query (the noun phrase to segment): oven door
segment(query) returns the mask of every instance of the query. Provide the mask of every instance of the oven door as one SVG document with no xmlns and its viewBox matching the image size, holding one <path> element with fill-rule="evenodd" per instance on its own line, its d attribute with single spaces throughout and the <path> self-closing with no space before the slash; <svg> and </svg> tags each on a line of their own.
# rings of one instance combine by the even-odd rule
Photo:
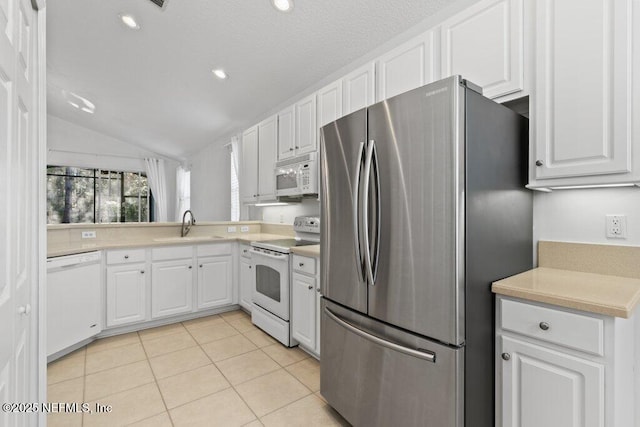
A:
<svg viewBox="0 0 640 427">
<path fill-rule="evenodd" d="M 256 277 L 256 285 L 253 294 L 253 302 L 273 314 L 286 321 L 289 321 L 289 256 L 285 254 L 267 253 L 251 249 L 253 267 Z"/>
<path fill-rule="evenodd" d="M 275 170 L 276 196 L 292 196 L 301 194 L 301 190 L 299 180 L 299 167 L 297 164 L 284 167 L 276 168 Z"/>
</svg>

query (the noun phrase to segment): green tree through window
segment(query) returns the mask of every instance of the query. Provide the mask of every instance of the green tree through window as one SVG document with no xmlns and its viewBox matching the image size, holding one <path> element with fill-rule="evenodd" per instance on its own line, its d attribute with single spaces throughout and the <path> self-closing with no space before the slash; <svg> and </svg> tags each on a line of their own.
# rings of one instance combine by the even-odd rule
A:
<svg viewBox="0 0 640 427">
<path fill-rule="evenodd" d="M 126 172 L 59 166 L 47 166 L 47 218 L 49 224 L 64 223 L 83 223 L 132 222 L 146 222 L 153 221 L 152 207 L 153 199 L 149 189 L 146 174 L 137 172 Z"/>
</svg>

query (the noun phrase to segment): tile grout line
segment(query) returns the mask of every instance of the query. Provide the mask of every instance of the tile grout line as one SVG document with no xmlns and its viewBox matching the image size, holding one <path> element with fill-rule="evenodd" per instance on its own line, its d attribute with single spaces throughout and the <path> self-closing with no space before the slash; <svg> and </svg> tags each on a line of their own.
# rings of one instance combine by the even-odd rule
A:
<svg viewBox="0 0 640 427">
<path fill-rule="evenodd" d="M 196 340 L 201 350 L 210 361 L 213 365 L 220 373 L 230 386 L 230 387 L 234 392 L 242 401 L 245 405 L 251 412 L 254 416 L 257 421 L 259 418 L 257 415 L 245 400 L 238 392 L 230 380 L 222 371 L 212 359 L 199 342 Z M 202 397 L 203 398 L 217 393 L 218 392 Z M 220 392 L 228 389 L 227 388 L 224 389 L 219 391 Z M 184 404 L 186 404 L 194 402 L 194 401 L 190 402 Z M 232 328 L 234 326 L 230 325 Z M 247 353 L 242 353 L 245 354 Z M 195 399 L 198 400 L 200 399 Z"/>
<path fill-rule="evenodd" d="M 143 343 L 142 342 L 142 346 L 146 359 L 147 363 L 154 379 L 154 383 L 159 393 L 167 414 L 170 422 L 174 427 L 174 423 L 168 408 L 163 394 L 158 382 L 158 380 L 151 364 L 151 362 Z M 141 337 L 138 338 L 142 341 Z M 158 415 L 157 413 L 152 416 Z M 138 420 L 141 421 L 143 420 Z"/>
</svg>

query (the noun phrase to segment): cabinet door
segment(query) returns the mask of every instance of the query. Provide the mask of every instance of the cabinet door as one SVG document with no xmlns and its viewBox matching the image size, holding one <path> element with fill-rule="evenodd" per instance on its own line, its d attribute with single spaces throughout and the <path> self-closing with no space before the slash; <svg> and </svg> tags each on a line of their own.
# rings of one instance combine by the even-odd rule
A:
<svg viewBox="0 0 640 427">
<path fill-rule="evenodd" d="M 489 0 L 478 3 L 442 23 L 442 63 L 442 78 L 457 74 L 482 87 L 484 96 L 492 98 L 523 90 L 524 74 L 523 4 L 523 0 Z"/>
<path fill-rule="evenodd" d="M 496 415 L 501 418 L 503 427 L 565 427 L 569 426 L 592 427 L 604 427 L 604 366 L 599 364 L 568 355 L 534 344 L 527 343 L 503 336 L 499 336 L 498 347 L 507 360 L 499 356 L 498 362 L 501 381 L 497 388 L 503 394 L 496 397 L 502 402 L 501 414 Z"/>
<path fill-rule="evenodd" d="M 316 338 L 315 351 L 318 356 L 320 356 L 321 352 L 320 339 L 321 341 L 321 330 L 320 332 L 321 324 L 321 303 L 320 284 L 319 277 L 317 277 L 316 284 L 316 320 L 315 318 L 316 324 Z"/>
<path fill-rule="evenodd" d="M 243 202 L 251 202 L 257 200 L 258 190 L 258 127 L 254 126 L 243 133 L 242 140 L 242 159 L 241 180 L 240 182 Z"/>
<path fill-rule="evenodd" d="M 371 62 L 352 72 L 343 78 L 343 114 L 346 115 L 363 108 L 367 107 L 375 102 L 375 63 Z"/>
<path fill-rule="evenodd" d="M 436 78 L 434 48 L 434 31 L 429 31 L 403 44 L 384 55 L 377 60 L 376 70 L 377 88 L 377 101 L 383 100 L 434 81 Z"/>
<path fill-rule="evenodd" d="M 152 318 L 156 318 L 166 316 L 189 312 L 192 310 L 193 303 L 192 296 L 193 283 L 192 264 L 192 260 L 178 260 L 152 263 L 152 292 L 151 296 L 152 302 Z"/>
<path fill-rule="evenodd" d="M 233 279 L 232 275 L 233 259 L 230 255 L 198 258 L 198 275 L 197 286 L 198 292 L 197 299 L 198 309 L 202 309 L 229 305 L 233 303 Z"/>
<path fill-rule="evenodd" d="M 145 263 L 138 263 L 125 265 L 107 267 L 106 300 L 106 317 L 107 327 L 117 326 L 146 320 L 146 308 L 147 280 L 148 274 Z"/>
<path fill-rule="evenodd" d="M 242 258 L 240 264 L 240 305 L 247 310 L 251 311 L 252 307 L 252 296 L 255 286 L 255 274 L 251 264 L 251 260 Z"/>
<path fill-rule="evenodd" d="M 316 121 L 316 93 L 296 103 L 295 113 L 296 127 L 295 154 L 302 154 L 316 151 L 317 146 L 316 143 L 317 130 Z"/>
<path fill-rule="evenodd" d="M 530 164 L 536 179 L 541 179 L 623 173 L 630 171 L 631 131 L 631 75 L 630 71 L 631 15 L 631 0 L 538 0 L 536 4 L 535 51 L 535 79 L 536 95 L 534 100 L 535 155 Z M 589 183 L 599 183 L 592 179 Z"/>
<path fill-rule="evenodd" d="M 319 128 L 337 119 L 342 116 L 342 81 L 339 80 L 319 90 L 317 94 L 317 124 Z"/>
<path fill-rule="evenodd" d="M 295 142 L 294 144 L 295 136 L 295 107 L 293 105 L 278 113 L 278 161 L 286 159 L 294 156 Z"/>
<path fill-rule="evenodd" d="M 277 114 L 260 123 L 258 127 L 258 158 L 259 162 L 258 171 L 258 199 L 261 201 L 275 200 L 275 166 L 277 150 L 278 126 Z"/>
<path fill-rule="evenodd" d="M 316 290 L 315 278 L 309 277 L 294 272 L 292 281 L 291 320 L 292 336 L 302 345 L 311 350 L 315 349 L 316 343 Z"/>
</svg>

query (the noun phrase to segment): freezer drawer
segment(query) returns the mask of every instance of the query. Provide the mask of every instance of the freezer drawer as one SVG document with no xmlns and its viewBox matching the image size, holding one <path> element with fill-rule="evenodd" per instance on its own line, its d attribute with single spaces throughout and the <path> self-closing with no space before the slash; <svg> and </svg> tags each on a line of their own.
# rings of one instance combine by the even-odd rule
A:
<svg viewBox="0 0 640 427">
<path fill-rule="evenodd" d="M 379 426 L 400 425 L 404 426 L 459 427 L 463 425 L 462 409 L 463 405 L 463 369 L 464 349 L 445 346 L 438 344 L 381 323 L 323 299 L 321 329 L 323 348 L 321 363 L 321 394 L 345 419 L 355 426 Z"/>
</svg>

